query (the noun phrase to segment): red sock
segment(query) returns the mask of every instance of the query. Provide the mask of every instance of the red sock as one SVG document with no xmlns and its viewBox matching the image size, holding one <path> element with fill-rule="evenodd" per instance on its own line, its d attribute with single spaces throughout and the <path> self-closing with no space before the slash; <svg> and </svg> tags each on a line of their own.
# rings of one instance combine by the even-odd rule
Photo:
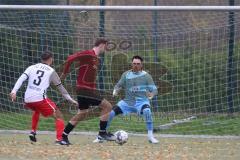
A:
<svg viewBox="0 0 240 160">
<path fill-rule="evenodd" d="M 35 132 L 36 132 L 38 125 L 40 114 L 39 112 L 33 111 L 32 116 L 32 131 Z"/>
<path fill-rule="evenodd" d="M 56 140 L 60 141 L 61 139 L 62 141 L 62 135 L 64 128 L 64 121 L 62 119 L 58 119 L 55 121 L 56 131 Z"/>
</svg>

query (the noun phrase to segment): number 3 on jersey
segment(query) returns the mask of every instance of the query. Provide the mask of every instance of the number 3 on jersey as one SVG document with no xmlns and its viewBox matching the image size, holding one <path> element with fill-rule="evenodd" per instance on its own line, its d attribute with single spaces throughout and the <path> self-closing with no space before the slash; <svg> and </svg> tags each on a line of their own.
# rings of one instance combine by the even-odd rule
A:
<svg viewBox="0 0 240 160">
<path fill-rule="evenodd" d="M 37 70 L 36 74 L 39 76 L 37 78 L 39 79 L 34 79 L 33 84 L 37 85 L 38 86 L 39 86 L 41 82 L 41 78 L 43 77 L 44 73 L 45 72 L 41 70 Z"/>
</svg>

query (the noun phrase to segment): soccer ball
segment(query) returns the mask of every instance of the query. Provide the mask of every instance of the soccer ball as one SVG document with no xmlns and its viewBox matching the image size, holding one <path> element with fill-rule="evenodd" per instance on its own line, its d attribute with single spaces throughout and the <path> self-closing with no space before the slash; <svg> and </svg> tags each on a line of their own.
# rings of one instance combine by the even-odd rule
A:
<svg viewBox="0 0 240 160">
<path fill-rule="evenodd" d="M 115 142 L 121 145 L 122 145 L 127 142 L 128 138 L 128 133 L 126 131 L 120 130 L 114 133 L 114 134 L 116 138 Z"/>
</svg>

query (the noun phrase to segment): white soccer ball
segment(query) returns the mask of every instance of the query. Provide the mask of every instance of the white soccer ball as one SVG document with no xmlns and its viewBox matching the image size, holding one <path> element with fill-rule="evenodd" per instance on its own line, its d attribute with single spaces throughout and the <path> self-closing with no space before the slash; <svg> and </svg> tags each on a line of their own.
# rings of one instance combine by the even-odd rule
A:
<svg viewBox="0 0 240 160">
<path fill-rule="evenodd" d="M 121 145 L 122 145 L 127 142 L 128 138 L 128 133 L 126 131 L 120 130 L 114 133 L 114 134 L 116 138 L 115 142 Z"/>
</svg>

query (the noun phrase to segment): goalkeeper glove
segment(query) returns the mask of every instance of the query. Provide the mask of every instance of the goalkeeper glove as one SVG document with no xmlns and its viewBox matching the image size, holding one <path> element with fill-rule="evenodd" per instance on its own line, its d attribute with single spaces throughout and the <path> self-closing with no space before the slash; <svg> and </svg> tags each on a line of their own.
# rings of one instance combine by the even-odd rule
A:
<svg viewBox="0 0 240 160">
<path fill-rule="evenodd" d="M 117 90 L 115 88 L 113 91 L 113 95 L 112 93 L 113 97 L 114 97 L 118 95 Z"/>
</svg>

